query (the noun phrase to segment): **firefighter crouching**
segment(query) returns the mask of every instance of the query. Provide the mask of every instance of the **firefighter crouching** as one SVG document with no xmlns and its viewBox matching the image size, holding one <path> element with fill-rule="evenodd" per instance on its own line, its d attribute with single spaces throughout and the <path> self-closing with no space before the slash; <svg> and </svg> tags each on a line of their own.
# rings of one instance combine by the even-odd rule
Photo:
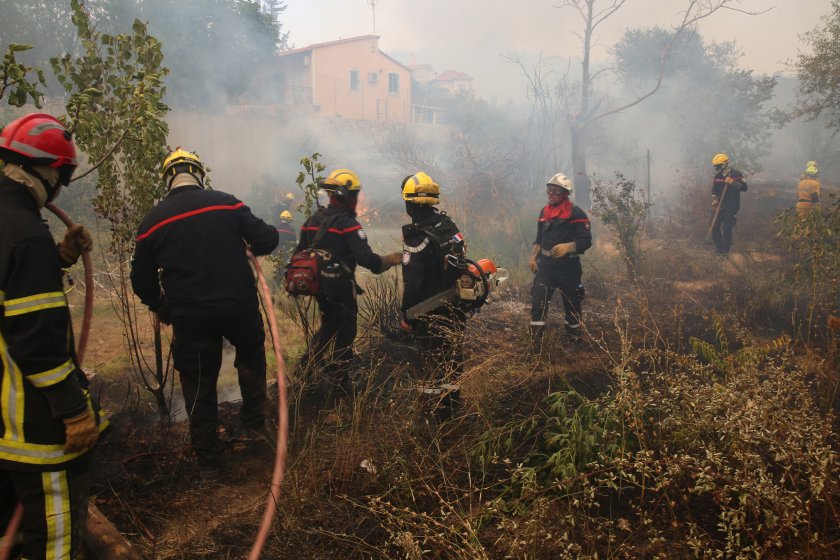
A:
<svg viewBox="0 0 840 560">
<path fill-rule="evenodd" d="M 737 214 L 740 208 L 740 198 L 741 192 L 747 192 L 748 186 L 741 172 L 730 167 L 729 157 L 725 154 L 721 153 L 714 156 L 712 163 L 716 171 L 712 188 L 712 207 L 715 211 L 712 223 L 712 236 L 718 254 L 723 256 L 729 253 L 732 242 L 732 233 L 737 221 Z"/>
<path fill-rule="evenodd" d="M 352 346 L 357 333 L 358 296 L 362 293 L 354 278 L 357 264 L 379 275 L 400 262 L 401 254 L 396 253 L 380 256 L 372 251 L 363 228 L 356 219 L 356 208 L 362 184 L 356 173 L 347 169 L 336 169 L 319 182 L 319 187 L 329 194 L 329 205 L 316 211 L 303 225 L 295 253 L 309 249 L 319 252 L 323 257 L 320 292 L 316 296 L 322 321 L 300 363 L 303 370 L 312 370 L 318 365 L 326 370 L 331 389 L 338 388 L 349 394 L 353 390 L 350 363 L 353 356 Z M 324 231 L 316 243 L 316 237 L 323 226 Z"/>
<path fill-rule="evenodd" d="M 433 386 L 427 389 L 431 399 L 441 403 L 437 411 L 450 413 L 458 403 L 459 389 L 458 382 L 463 369 L 463 342 L 466 319 L 465 309 L 460 305 L 454 293 L 456 282 L 463 272 L 454 265 L 459 261 L 463 264 L 466 254 L 464 238 L 451 217 L 433 207 L 439 203 L 440 187 L 425 172 L 419 172 L 405 178 L 401 186 L 402 194 L 411 223 L 402 227 L 403 245 L 402 265 L 404 288 L 401 309 L 403 315 L 402 328 L 413 333 L 421 354 L 422 366 L 421 376 Z"/>
<path fill-rule="evenodd" d="M 0 157 L 6 164 L 0 183 L 0 355 L 0 401 L 0 531 L 5 531 L 18 502 L 23 506 L 22 528 L 23 546 L 13 551 L 31 559 L 71 559 L 78 554 L 86 521 L 90 484 L 89 459 L 100 432 L 106 424 L 91 401 L 87 380 L 75 357 L 70 314 L 62 283 L 62 268 L 73 265 L 83 251 L 90 251 L 92 244 L 89 234 L 81 225 L 70 229 L 57 247 L 39 212 L 46 203 L 56 198 L 62 186 L 67 186 L 77 164 L 76 151 L 69 132 L 55 117 L 37 112 L 11 122 L 0 134 Z"/>
<path fill-rule="evenodd" d="M 224 192 L 204 189 L 205 167 L 196 155 L 179 148 L 165 159 L 162 173 L 170 191 L 144 218 L 139 228 L 131 270 L 132 287 L 139 298 L 166 323 L 171 322 L 173 329 L 172 349 L 175 369 L 179 372 L 186 409 L 189 415 L 192 447 L 197 456 L 200 477 L 212 479 L 219 477 L 224 447 L 217 434 L 218 414 L 217 382 L 221 364 L 223 337 L 236 348 L 235 365 L 242 397 L 240 420 L 243 428 L 258 437 L 271 438 L 273 434 L 267 416 L 265 336 L 254 277 L 245 252 L 246 242 L 255 255 L 269 254 L 279 242 L 276 229 L 257 218 L 243 202 Z"/>
<path fill-rule="evenodd" d="M 571 180 L 562 173 L 557 173 L 547 183 L 548 204 L 541 210 L 537 226 L 537 233 L 528 264 L 535 274 L 532 290 L 532 304 L 530 329 L 536 348 L 540 349 L 544 334 L 549 303 L 555 290 L 560 289 L 565 312 L 565 329 L 568 342 L 575 343 L 580 340 L 581 324 L 581 305 L 584 294 L 580 257 L 592 244 L 590 222 L 585 212 L 568 199 L 573 189 Z"/>
<path fill-rule="evenodd" d="M 821 195 L 821 184 L 818 178 L 818 169 L 816 161 L 808 161 L 805 171 L 797 186 L 797 195 L 796 210 L 799 218 L 803 218 L 807 216 L 812 212 L 820 209 Z"/>
</svg>

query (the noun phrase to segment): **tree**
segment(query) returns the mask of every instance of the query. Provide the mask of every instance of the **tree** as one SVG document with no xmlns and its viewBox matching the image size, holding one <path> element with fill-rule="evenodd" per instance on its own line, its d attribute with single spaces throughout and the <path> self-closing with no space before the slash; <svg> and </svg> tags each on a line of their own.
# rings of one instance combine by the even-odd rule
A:
<svg viewBox="0 0 840 560">
<path fill-rule="evenodd" d="M 776 80 L 772 77 L 753 77 L 751 72 L 737 68 L 738 53 L 734 42 L 706 44 L 696 31 L 689 30 L 676 37 L 672 31 L 659 28 L 628 30 L 614 48 L 614 55 L 623 85 L 631 97 L 652 81 L 660 81 L 664 86 L 654 99 L 638 109 L 638 121 L 646 124 L 638 130 L 642 139 L 648 129 L 656 131 L 656 135 L 669 138 L 669 149 L 681 151 L 684 166 L 689 169 L 697 168 L 699 160 L 705 173 L 709 169 L 708 161 L 712 154 L 725 151 L 745 172 L 759 169 L 759 160 L 767 153 L 770 130 L 772 126 L 771 113 L 765 106 L 773 96 Z M 659 67 L 660 55 L 669 44 L 671 62 L 663 74 Z M 656 137 L 646 139 L 652 143 L 660 140 Z"/>
<path fill-rule="evenodd" d="M 800 37 L 810 48 L 810 52 L 799 52 L 796 60 L 792 65 L 798 74 L 800 83 L 797 113 L 803 116 L 814 118 L 824 113 L 829 115 L 828 127 L 835 133 L 840 131 L 840 70 L 837 66 L 837 61 L 840 56 L 840 0 L 832 0 L 830 13 L 823 17 L 823 24 Z"/>
<path fill-rule="evenodd" d="M 614 115 L 640 103 L 658 91 L 662 82 L 673 43 L 666 44 L 660 55 L 658 79 L 645 91 L 640 92 L 632 99 L 617 106 L 605 107 L 596 94 L 596 81 L 605 74 L 601 71 L 593 72 L 591 62 L 594 34 L 600 25 L 621 10 L 627 0 L 565 0 L 557 7 L 575 9 L 583 24 L 583 30 L 579 36 L 582 44 L 581 79 L 569 87 L 564 87 L 564 95 L 568 109 L 572 164 L 577 203 L 586 208 L 590 207 L 590 181 L 587 170 L 588 133 L 593 124 L 608 116 Z M 683 33 L 692 29 L 697 22 L 724 8 L 732 9 L 733 0 L 688 0 L 682 19 L 676 26 L 672 36 L 672 41 L 677 41 Z"/>
<path fill-rule="evenodd" d="M 43 93 L 38 88 L 45 85 L 45 78 L 43 72 L 40 68 L 31 67 L 17 61 L 16 53 L 23 52 L 32 49 L 32 45 L 12 44 L 8 45 L 8 50 L 3 59 L 3 64 L 0 68 L 0 102 L 8 93 L 8 103 L 19 108 L 30 100 L 37 108 L 41 107 Z"/>
<path fill-rule="evenodd" d="M 68 54 L 50 59 L 54 73 L 69 96 L 64 119 L 78 146 L 95 164 L 88 172 L 77 175 L 76 180 L 95 169 L 97 173 L 97 193 L 94 199 L 95 212 L 108 221 L 110 228 L 110 251 L 118 277 L 113 289 L 117 293 L 116 309 L 122 321 L 135 379 L 155 397 L 161 416 L 168 416 L 167 386 L 172 369 L 164 364 L 158 337 L 155 364 L 150 366 L 141 347 L 138 311 L 129 286 L 127 264 L 132 251 L 135 233 L 143 216 L 165 192 L 159 173 L 160 164 L 165 156 L 168 128 L 164 120 L 168 107 L 161 102 L 164 92 L 163 79 L 166 74 L 160 42 L 148 34 L 146 25 L 135 19 L 131 34 L 112 35 L 100 32 L 93 24 L 86 4 L 81 0 L 72 0 L 73 22 L 84 50 L 77 56 Z"/>
</svg>

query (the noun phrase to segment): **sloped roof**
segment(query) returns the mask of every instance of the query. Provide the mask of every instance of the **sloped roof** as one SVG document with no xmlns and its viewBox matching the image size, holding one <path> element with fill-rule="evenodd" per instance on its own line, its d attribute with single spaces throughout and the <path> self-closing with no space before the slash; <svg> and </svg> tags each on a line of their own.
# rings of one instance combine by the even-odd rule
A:
<svg viewBox="0 0 840 560">
<path fill-rule="evenodd" d="M 277 53 L 277 57 L 282 57 L 311 51 L 317 48 L 327 47 L 347 43 L 375 39 L 377 40 L 377 50 L 384 56 L 410 72 L 410 68 L 378 48 L 378 40 L 381 36 L 373 35 L 364 35 L 355 37 L 311 44 L 307 46 L 283 51 Z"/>
<path fill-rule="evenodd" d="M 454 70 L 446 70 L 431 81 L 449 81 L 462 80 L 466 81 L 469 80 L 473 80 L 473 78 L 465 73 Z"/>
</svg>

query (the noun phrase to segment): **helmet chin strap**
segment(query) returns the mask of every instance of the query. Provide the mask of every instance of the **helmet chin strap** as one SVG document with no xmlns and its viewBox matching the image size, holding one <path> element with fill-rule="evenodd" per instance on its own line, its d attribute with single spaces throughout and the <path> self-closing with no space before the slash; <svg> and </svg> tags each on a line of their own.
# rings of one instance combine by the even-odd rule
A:
<svg viewBox="0 0 840 560">
<path fill-rule="evenodd" d="M 60 191 L 60 180 L 57 179 L 55 185 L 51 185 L 49 181 L 42 176 L 33 166 L 21 166 L 25 171 L 39 180 L 44 186 L 47 196 L 46 202 L 48 203 L 54 200 L 58 195 Z"/>
</svg>

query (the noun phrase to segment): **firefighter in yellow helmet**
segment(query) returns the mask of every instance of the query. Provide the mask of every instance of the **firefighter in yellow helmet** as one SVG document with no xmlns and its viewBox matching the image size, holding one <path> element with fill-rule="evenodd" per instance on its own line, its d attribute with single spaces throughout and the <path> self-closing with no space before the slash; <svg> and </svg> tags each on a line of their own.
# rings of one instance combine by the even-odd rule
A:
<svg viewBox="0 0 840 560">
<path fill-rule="evenodd" d="M 741 172 L 730 167 L 730 162 L 728 156 L 722 152 L 713 157 L 712 162 L 716 172 L 711 190 L 712 196 L 712 206 L 714 213 L 712 224 L 712 235 L 718 255 L 724 256 L 729 253 L 732 242 L 732 233 L 737 221 L 737 214 L 740 208 L 740 194 L 747 191 L 748 186 Z"/>
<path fill-rule="evenodd" d="M 131 269 L 132 286 L 139 299 L 173 328 L 172 352 L 175 368 L 179 373 L 189 424 L 192 447 L 197 457 L 199 476 L 210 479 L 217 478 L 222 467 L 224 446 L 217 433 L 218 417 L 217 381 L 221 365 L 223 339 L 227 339 L 236 349 L 235 365 L 242 397 L 239 419 L 243 429 L 258 437 L 271 437 L 266 385 L 265 335 L 254 278 L 246 253 L 246 244 L 255 255 L 269 255 L 279 242 L 277 230 L 253 214 L 249 207 L 230 194 L 204 188 L 205 168 L 198 156 L 179 148 L 166 158 L 163 165 L 163 178 L 170 191 L 144 218 L 139 226 Z"/>
<path fill-rule="evenodd" d="M 402 327 L 405 331 L 413 333 L 421 354 L 423 369 L 421 373 L 430 387 L 426 390 L 434 400 L 442 402 L 438 412 L 447 416 L 458 403 L 458 382 L 463 369 L 463 337 L 466 321 L 466 313 L 458 304 L 446 295 L 452 291 L 456 281 L 462 274 L 455 262 L 465 263 L 466 249 L 464 237 L 455 223 L 446 213 L 437 209 L 440 199 L 440 187 L 426 172 L 418 172 L 405 178 L 401 186 L 401 192 L 411 223 L 402 227 L 403 241 L 402 265 L 404 286 L 401 308 L 403 314 Z"/>
<path fill-rule="evenodd" d="M 362 184 L 357 174 L 348 169 L 336 169 L 319 182 L 319 187 L 329 194 L 329 205 L 316 211 L 303 225 L 295 252 L 311 249 L 319 251 L 325 256 L 320 285 L 322 290 L 316 296 L 321 316 L 321 323 L 301 361 L 302 369 L 324 366 L 329 378 L 330 389 L 338 389 L 350 394 L 353 380 L 351 373 L 352 346 L 357 333 L 358 295 L 362 292 L 355 280 L 355 268 L 359 265 L 379 275 L 401 261 L 401 253 L 382 255 L 373 253 L 361 224 L 356 220 L 356 208 Z M 316 240 L 322 227 L 325 232 Z"/>
<path fill-rule="evenodd" d="M 821 183 L 818 177 L 818 172 L 817 161 L 809 161 L 803 174 L 797 186 L 797 195 L 796 210 L 799 217 L 803 218 L 815 210 L 819 210 L 821 199 Z"/>
<path fill-rule="evenodd" d="M 572 181 L 563 173 L 557 173 L 546 183 L 547 204 L 540 212 L 537 224 L 537 233 L 529 260 L 529 266 L 535 275 L 532 287 L 532 302 L 530 330 L 536 349 L 540 349 L 545 330 L 548 307 L 555 290 L 560 289 L 565 313 L 565 331 L 568 342 L 575 344 L 580 340 L 581 324 L 581 308 L 584 295 L 580 257 L 592 244 L 590 222 L 584 210 L 573 204 L 570 198 L 573 188 Z"/>
</svg>

